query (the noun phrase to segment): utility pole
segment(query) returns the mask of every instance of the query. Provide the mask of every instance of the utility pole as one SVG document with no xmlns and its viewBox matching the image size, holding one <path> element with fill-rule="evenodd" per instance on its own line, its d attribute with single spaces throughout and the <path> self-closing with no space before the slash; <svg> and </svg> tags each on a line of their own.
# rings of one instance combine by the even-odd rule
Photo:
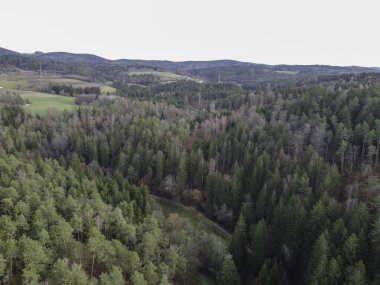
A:
<svg viewBox="0 0 380 285">
<path fill-rule="evenodd" d="M 41 81 L 41 76 L 42 72 L 41 61 L 39 64 L 40 69 L 39 70 L 39 77 Z"/>
<path fill-rule="evenodd" d="M 198 95 L 198 102 L 199 108 L 201 106 L 201 102 L 202 88 L 202 82 L 200 85 L 200 91 Z"/>
</svg>

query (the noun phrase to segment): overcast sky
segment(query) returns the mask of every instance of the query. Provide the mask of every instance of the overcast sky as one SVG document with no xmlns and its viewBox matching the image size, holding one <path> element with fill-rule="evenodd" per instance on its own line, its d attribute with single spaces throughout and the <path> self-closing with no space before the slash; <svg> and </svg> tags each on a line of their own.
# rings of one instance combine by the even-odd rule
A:
<svg viewBox="0 0 380 285">
<path fill-rule="evenodd" d="M 195 60 L 229 59 L 272 64 L 320 64 L 345 65 L 380 66 L 380 0 L 189 0 L 32 0 L 1 0 L 0 27 L 0 46 L 6 48 L 22 52 L 46 51 L 64 51 L 80 53 L 91 53 L 112 59 L 124 58 L 141 59 Z"/>
</svg>

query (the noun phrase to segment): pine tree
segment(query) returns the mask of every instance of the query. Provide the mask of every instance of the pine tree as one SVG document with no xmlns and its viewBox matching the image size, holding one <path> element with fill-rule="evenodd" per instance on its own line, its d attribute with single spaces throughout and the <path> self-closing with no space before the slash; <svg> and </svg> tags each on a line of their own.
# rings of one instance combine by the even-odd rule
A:
<svg viewBox="0 0 380 285">
<path fill-rule="evenodd" d="M 72 285 L 87 285 L 88 283 L 88 278 L 86 272 L 83 270 L 82 265 L 78 264 L 74 264 L 73 263 L 72 268 L 70 275 L 70 280 L 69 284 Z"/>
<path fill-rule="evenodd" d="M 224 259 L 221 267 L 217 274 L 217 284 L 224 285 L 239 285 L 240 283 L 240 278 L 235 266 L 232 256 L 230 254 L 226 255 Z"/>
<path fill-rule="evenodd" d="M 307 225 L 307 229 L 308 239 L 306 242 L 311 242 L 315 240 L 322 232 L 328 220 L 323 202 L 321 200 L 316 203 L 311 211 L 309 220 Z"/>
<path fill-rule="evenodd" d="M 374 272 L 378 277 L 380 280 L 380 208 L 379 206 L 379 211 L 377 215 L 379 215 L 372 227 L 370 234 L 371 243 L 371 247 L 373 254 L 372 263 L 373 263 L 372 267 L 373 267 L 375 272 Z M 380 198 L 379 201 L 380 203 Z"/>
<path fill-rule="evenodd" d="M 270 285 L 274 284 L 278 285 L 289 284 L 288 280 L 286 276 L 286 272 L 282 266 L 278 264 L 277 260 L 275 259 L 266 259 L 266 260 L 261 268 L 259 273 L 258 275 L 254 280 L 253 285 Z"/>
<path fill-rule="evenodd" d="M 353 233 L 353 234 L 349 236 L 345 243 L 343 245 L 342 251 L 342 255 L 344 259 L 347 264 L 352 265 L 356 262 L 358 256 L 359 246 L 359 241 L 355 233 Z"/>
<path fill-rule="evenodd" d="M 245 217 L 241 213 L 238 220 L 233 233 L 230 244 L 230 251 L 232 254 L 237 268 L 241 273 L 244 269 L 246 257 L 246 253 L 247 237 L 246 230 Z"/>
<path fill-rule="evenodd" d="M 364 264 L 362 260 L 360 260 L 353 266 L 351 266 L 346 269 L 346 280 L 344 284 L 345 285 L 365 285 L 366 283 L 366 272 Z"/>
<path fill-rule="evenodd" d="M 258 272 L 263 264 L 267 254 L 267 242 L 268 236 L 266 224 L 264 220 L 260 220 L 254 227 L 252 232 L 251 235 L 251 249 L 250 247 L 251 253 L 251 261 L 252 269 L 254 274 L 258 273 Z"/>
<path fill-rule="evenodd" d="M 102 273 L 100 276 L 100 281 L 99 285 L 121 285 L 125 284 L 124 278 L 123 277 L 122 272 L 120 268 L 116 266 L 113 266 L 110 272 L 106 273 Z"/>
<path fill-rule="evenodd" d="M 243 196 L 242 185 L 242 170 L 238 165 L 236 162 L 233 169 L 231 193 L 232 199 L 231 203 L 233 211 L 236 213 L 238 212 L 241 205 Z"/>
<path fill-rule="evenodd" d="M 132 274 L 131 279 L 134 285 L 148 285 L 147 281 L 145 279 L 144 275 L 141 273 L 137 271 L 134 271 Z"/>
<path fill-rule="evenodd" d="M 322 233 L 317 240 L 314 245 L 309 262 L 308 266 L 307 279 L 307 283 L 311 285 L 322 285 L 327 284 L 327 273 L 328 257 L 329 249 L 327 237 L 326 233 Z"/>
<path fill-rule="evenodd" d="M 30 239 L 29 237 L 23 236 L 20 241 L 22 250 L 21 249 L 21 253 L 22 259 L 25 265 L 23 271 L 22 277 L 25 284 L 38 283 L 40 278 L 39 274 L 44 270 L 46 265 L 49 260 L 48 256 L 43 246 L 37 241 Z"/>
<path fill-rule="evenodd" d="M 155 187 L 157 187 L 158 188 L 160 184 L 163 179 L 164 175 L 164 165 L 165 165 L 163 152 L 161 151 L 159 151 L 156 156 L 155 170 L 154 183 Z"/>
<path fill-rule="evenodd" d="M 203 187 L 205 176 L 206 178 L 207 168 L 206 163 L 203 157 L 203 153 L 201 149 L 198 149 L 197 153 L 197 157 L 196 157 L 198 165 L 197 166 L 196 172 L 194 180 L 196 186 L 200 189 Z"/>
<path fill-rule="evenodd" d="M 342 274 L 340 265 L 336 258 L 335 259 L 334 257 L 330 259 L 327 269 L 328 284 L 334 285 L 338 285 L 341 284 L 341 276 Z"/>
<path fill-rule="evenodd" d="M 70 284 L 70 272 L 67 261 L 66 260 L 58 259 L 54 264 L 51 273 L 50 279 L 53 284 L 71 285 Z"/>
<path fill-rule="evenodd" d="M 258 275 L 255 279 L 253 284 L 256 285 L 271 285 L 273 284 L 271 275 L 270 268 L 268 268 L 269 264 L 270 263 L 266 261 L 261 267 Z"/>
<path fill-rule="evenodd" d="M 0 279 L 1 281 L 5 273 L 6 265 L 6 260 L 4 259 L 2 254 L 0 254 Z"/>
<path fill-rule="evenodd" d="M 181 156 L 179 163 L 178 169 L 177 182 L 179 192 L 179 196 L 182 197 L 182 192 L 185 190 L 187 183 L 188 178 L 187 173 L 187 157 L 186 153 L 183 153 Z"/>
<path fill-rule="evenodd" d="M 163 275 L 159 284 L 160 285 L 170 285 L 170 281 L 169 283 L 168 278 L 166 274 L 163 274 Z"/>
<path fill-rule="evenodd" d="M 156 267 L 152 262 L 148 262 L 145 267 L 144 270 L 145 277 L 149 285 L 155 285 L 158 283 L 159 279 L 159 277 L 156 271 Z"/>
</svg>

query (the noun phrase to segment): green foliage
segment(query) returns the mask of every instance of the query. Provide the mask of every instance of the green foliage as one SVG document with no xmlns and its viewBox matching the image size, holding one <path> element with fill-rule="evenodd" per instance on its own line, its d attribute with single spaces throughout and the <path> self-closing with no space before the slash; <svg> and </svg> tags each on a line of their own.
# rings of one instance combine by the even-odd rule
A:
<svg viewBox="0 0 380 285">
<path fill-rule="evenodd" d="M 123 277 L 121 269 L 118 267 L 113 266 L 110 272 L 106 273 L 102 273 L 100 276 L 100 285 L 121 285 L 125 284 L 125 281 Z"/>
<path fill-rule="evenodd" d="M 286 277 L 282 271 L 282 268 L 278 265 L 276 260 L 273 260 L 267 259 L 262 266 L 258 275 L 254 280 L 253 284 L 256 285 L 263 285 L 278 284 L 278 285 L 282 284 L 286 284 L 289 282 L 286 278 Z"/>
<path fill-rule="evenodd" d="M 327 272 L 328 284 L 336 285 L 341 284 L 342 270 L 340 264 L 340 262 L 334 257 L 330 259 L 327 269 Z"/>
<path fill-rule="evenodd" d="M 145 277 L 149 285 L 153 285 L 158 284 L 159 278 L 159 277 L 157 273 L 157 269 L 155 265 L 151 262 L 148 262 L 144 269 L 145 273 Z"/>
<path fill-rule="evenodd" d="M 134 285 L 148 285 L 147 281 L 145 279 L 144 275 L 141 273 L 137 271 L 135 271 L 132 273 L 131 280 L 132 281 Z"/>
<path fill-rule="evenodd" d="M 40 279 L 40 275 L 44 270 L 49 260 L 48 256 L 43 246 L 37 241 L 31 239 L 23 235 L 19 241 L 21 249 L 21 255 L 24 266 L 22 275 L 23 277 L 23 282 L 28 284 L 32 284 L 37 283 Z"/>
<path fill-rule="evenodd" d="M 230 254 L 226 255 L 223 261 L 221 268 L 218 272 L 217 277 L 217 284 L 226 285 L 239 285 L 240 283 L 240 278 L 239 276 L 232 257 Z"/>
<path fill-rule="evenodd" d="M 351 285 L 362 285 L 366 284 L 366 274 L 365 267 L 362 261 L 360 259 L 355 265 L 348 268 L 347 267 L 346 274 L 346 280 L 344 284 Z"/>
<path fill-rule="evenodd" d="M 6 261 L 0 253 L 0 278 L 4 278 L 3 277 L 5 273 L 6 265 Z"/>
<path fill-rule="evenodd" d="M 253 228 L 251 232 L 250 263 L 251 264 L 253 273 L 258 273 L 264 262 L 267 255 L 268 247 L 268 236 L 266 224 L 264 220 L 260 220 Z"/>
<path fill-rule="evenodd" d="M 34 114 L 38 114 L 43 115 L 50 111 L 62 111 L 66 110 L 68 111 L 77 109 L 77 107 L 74 103 L 74 99 L 73 97 L 53 95 L 51 94 L 32 92 L 26 92 L 21 94 L 22 99 L 29 100 L 30 104 L 24 107 L 26 108 L 24 109 Z"/>
<path fill-rule="evenodd" d="M 245 221 L 245 217 L 242 215 L 240 215 L 239 219 L 235 227 L 235 228 L 230 244 L 230 251 L 232 254 L 236 265 L 239 271 L 243 271 L 245 265 L 246 257 L 246 250 L 245 246 L 247 241 L 247 237 Z"/>
<path fill-rule="evenodd" d="M 73 264 L 72 267 L 70 275 L 70 283 L 68 284 L 79 285 L 83 285 L 88 284 L 88 278 L 86 273 L 83 269 L 81 265 L 77 264 Z"/>
<path fill-rule="evenodd" d="M 51 276 L 50 278 L 52 283 L 66 285 L 70 284 L 70 270 L 66 260 L 58 259 L 54 264 L 52 269 Z"/>
<path fill-rule="evenodd" d="M 86 273 L 83 269 L 81 265 L 74 264 L 69 268 L 67 260 L 58 259 L 53 266 L 50 279 L 53 284 L 57 284 L 68 285 L 72 284 L 79 285 L 84 285 L 88 284 L 88 279 Z"/>
<path fill-rule="evenodd" d="M 312 250 L 311 256 L 308 267 L 307 283 L 313 285 L 318 285 L 327 284 L 327 276 L 328 278 L 327 272 L 329 249 L 329 247 L 326 233 L 322 233 L 317 240 L 313 247 L 313 252 Z"/>
<path fill-rule="evenodd" d="M 52 113 L 41 116 L 26 113 L 17 105 L 6 106 L 1 110 L 0 143 L 0 251 L 3 261 L 2 281 L 20 278 L 26 283 L 40 283 L 57 279 L 60 283 L 119 282 L 120 272 L 125 281 L 145 284 L 186 283 L 196 271 L 204 270 L 221 282 L 222 277 L 238 270 L 242 283 L 267 284 L 332 284 L 377 283 L 379 274 L 380 206 L 377 192 L 380 146 L 380 89 L 373 83 L 380 77 L 367 74 L 316 79 L 317 85 L 302 80 L 298 87 L 259 90 L 249 93 L 234 84 L 175 82 L 159 86 L 133 87 L 120 83 L 120 94 L 140 98 L 145 101 L 124 98 L 80 108 L 74 112 Z M 195 229 L 186 219 L 166 217 L 151 206 L 150 193 L 165 196 L 200 210 L 234 233 L 228 250 L 220 238 Z M 176 108 L 167 102 L 174 102 L 189 109 Z M 202 90 L 201 107 L 196 105 Z M 224 257 L 231 253 L 232 263 Z"/>
<path fill-rule="evenodd" d="M 72 155 L 71 164 L 76 171 L 62 167 L 57 161 L 38 159 L 34 162 L 19 159 L 12 155 L 0 153 L 0 167 L 4 176 L 0 181 L 0 188 L 8 191 L 0 191 L 1 201 L 8 198 L 7 207 L 1 207 L 0 226 L 0 278 L 5 280 L 7 274 L 9 278 L 21 271 L 23 284 L 37 284 L 47 281 L 57 284 L 88 284 L 89 280 L 99 280 L 100 284 L 125 284 L 124 275 L 143 270 L 156 285 L 163 275 L 156 267 L 166 260 L 171 269 L 171 278 L 177 274 L 177 268 L 171 259 L 167 257 L 166 252 L 170 252 L 168 241 L 154 217 L 148 216 L 149 198 L 145 187 L 131 187 L 124 178 L 116 183 L 114 176 L 99 171 L 97 178 L 84 169 L 76 155 Z M 102 198 L 109 184 L 118 186 L 118 182 L 122 183 L 124 191 L 132 191 L 135 198 L 144 201 L 142 208 L 135 203 L 135 211 L 140 212 L 139 217 L 140 222 L 134 222 L 135 217 L 127 216 L 115 205 L 126 202 L 116 198 L 110 200 L 112 204 L 106 204 Z M 142 268 L 141 259 L 146 266 Z"/>
</svg>

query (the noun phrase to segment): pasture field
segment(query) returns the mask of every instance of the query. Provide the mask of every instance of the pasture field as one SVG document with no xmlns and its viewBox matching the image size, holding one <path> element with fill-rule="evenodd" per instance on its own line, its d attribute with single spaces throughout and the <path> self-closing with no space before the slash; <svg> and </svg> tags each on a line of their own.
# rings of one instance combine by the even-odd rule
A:
<svg viewBox="0 0 380 285">
<path fill-rule="evenodd" d="M 34 114 L 43 114 L 51 110 L 63 111 L 66 110 L 73 110 L 77 108 L 75 104 L 75 98 L 66 96 L 62 96 L 44 93 L 34 92 L 23 92 L 19 95 L 23 98 L 29 100 L 30 104 L 27 104 L 24 108 Z"/>
<path fill-rule="evenodd" d="M 50 110 L 62 111 L 67 110 L 73 110 L 78 107 L 75 104 L 75 98 L 73 97 L 62 96 L 44 93 L 29 91 L 24 91 L 5 88 L 0 88 L 0 94 L 16 94 L 20 95 L 23 99 L 27 99 L 29 104 L 24 105 L 24 109 L 29 111 L 34 114 L 44 114 Z"/>
<path fill-rule="evenodd" d="M 147 75 L 151 74 L 160 77 L 165 78 L 176 79 L 184 76 L 180 75 L 171 72 L 165 71 L 144 70 L 142 70 L 140 71 L 131 71 L 127 73 L 130 75 Z"/>
<path fill-rule="evenodd" d="M 51 74 L 43 72 L 40 76 L 39 72 L 32 71 L 18 70 L 0 74 L 0 94 L 7 92 L 15 93 L 28 100 L 29 104 L 25 105 L 24 108 L 34 114 L 43 114 L 51 110 L 61 111 L 66 110 L 73 110 L 77 108 L 75 104 L 75 98 L 46 93 L 36 92 L 42 89 L 40 88 L 49 84 L 61 84 L 70 85 L 74 87 L 99 87 L 101 90 L 101 94 L 106 95 L 107 93 L 112 94 L 116 93 L 116 89 L 110 86 L 110 82 L 102 83 L 96 83 L 84 81 L 86 78 L 76 77 L 65 77 L 61 75 Z"/>
<path fill-rule="evenodd" d="M 111 94 L 115 94 L 116 93 L 116 89 L 113 87 L 106 85 L 100 87 L 101 93 L 103 95 L 107 95 L 107 93 Z"/>
<path fill-rule="evenodd" d="M 27 87 L 27 82 L 23 80 L 18 80 L 18 81 L 3 79 L 0 76 L 0 87 L 6 88 L 9 89 L 22 89 L 26 87 Z"/>
<path fill-rule="evenodd" d="M 180 80 L 196 80 L 193 78 L 191 78 L 184 75 L 182 75 L 167 71 L 144 70 L 134 70 L 136 71 L 131 71 L 127 73 L 130 75 L 148 75 L 150 74 L 156 76 L 160 78 L 161 83 L 166 83 L 175 81 Z"/>
<path fill-rule="evenodd" d="M 85 81 L 85 78 L 78 77 L 72 78 L 69 76 L 65 76 L 53 74 L 45 73 L 43 72 L 41 75 L 37 72 L 20 70 L 16 71 L 4 73 L 0 73 L 0 87 L 11 89 L 34 91 L 40 90 L 40 88 L 49 84 L 66 85 L 70 85 L 74 87 L 100 87 L 102 94 L 107 94 L 107 92 L 111 94 L 116 92 L 116 89 L 110 86 L 111 82 L 102 83 L 90 82 Z"/>
</svg>

